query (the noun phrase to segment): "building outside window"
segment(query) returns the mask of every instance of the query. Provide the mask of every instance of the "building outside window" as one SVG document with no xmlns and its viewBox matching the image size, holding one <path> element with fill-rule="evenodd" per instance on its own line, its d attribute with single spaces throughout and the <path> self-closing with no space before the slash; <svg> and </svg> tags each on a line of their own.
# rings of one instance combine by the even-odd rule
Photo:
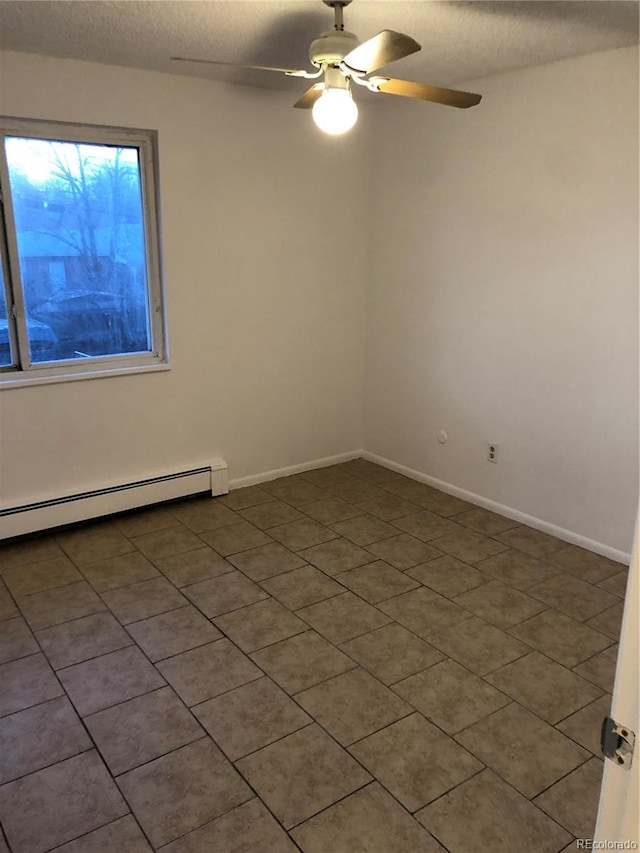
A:
<svg viewBox="0 0 640 853">
<path fill-rule="evenodd" d="M 0 118 L 0 187 L 2 194 L 0 217 L 0 386 L 143 369 L 167 363 L 167 355 L 159 255 L 156 134 L 151 132 Z"/>
</svg>

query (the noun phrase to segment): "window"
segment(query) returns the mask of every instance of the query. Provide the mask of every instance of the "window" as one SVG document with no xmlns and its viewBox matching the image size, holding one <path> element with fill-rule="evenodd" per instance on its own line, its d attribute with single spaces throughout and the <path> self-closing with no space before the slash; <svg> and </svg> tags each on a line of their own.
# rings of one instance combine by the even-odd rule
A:
<svg viewBox="0 0 640 853">
<path fill-rule="evenodd" d="M 151 132 L 0 118 L 0 385 L 12 385 L 141 369 L 166 364 L 163 308 L 158 245 L 155 133 Z"/>
</svg>

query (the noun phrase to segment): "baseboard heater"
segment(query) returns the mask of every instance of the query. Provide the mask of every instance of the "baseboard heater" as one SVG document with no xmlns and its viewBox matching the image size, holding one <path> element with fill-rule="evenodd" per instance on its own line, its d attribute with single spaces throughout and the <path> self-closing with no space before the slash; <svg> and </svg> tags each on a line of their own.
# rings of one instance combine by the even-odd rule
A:
<svg viewBox="0 0 640 853">
<path fill-rule="evenodd" d="M 44 499 L 9 508 L 0 509 L 0 540 L 24 535 L 99 517 L 206 492 L 214 496 L 228 493 L 227 466 L 223 459 L 216 459 L 207 464 L 179 471 L 161 473 L 127 482 L 120 482 L 81 492 Z"/>
</svg>

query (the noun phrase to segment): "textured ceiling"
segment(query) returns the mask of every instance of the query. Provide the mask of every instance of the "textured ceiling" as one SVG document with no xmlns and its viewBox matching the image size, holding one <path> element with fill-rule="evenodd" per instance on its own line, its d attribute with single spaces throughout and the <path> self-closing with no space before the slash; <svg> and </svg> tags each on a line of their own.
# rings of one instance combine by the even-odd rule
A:
<svg viewBox="0 0 640 853">
<path fill-rule="evenodd" d="M 93 2 L 82 0 L 1 0 L 0 5 L 0 48 L 217 79 L 257 86 L 304 89 L 306 84 L 275 74 L 231 70 L 170 62 L 171 55 L 303 68 L 308 67 L 308 44 L 332 24 L 333 12 L 318 0 L 100 0 Z M 362 42 L 386 27 L 410 34 L 423 46 L 421 52 L 394 64 L 393 75 L 447 85 L 582 54 L 636 44 L 639 30 L 639 2 L 563 0 L 446 2 L 439 0 L 355 0 L 345 11 L 346 28 L 356 33 Z"/>
</svg>

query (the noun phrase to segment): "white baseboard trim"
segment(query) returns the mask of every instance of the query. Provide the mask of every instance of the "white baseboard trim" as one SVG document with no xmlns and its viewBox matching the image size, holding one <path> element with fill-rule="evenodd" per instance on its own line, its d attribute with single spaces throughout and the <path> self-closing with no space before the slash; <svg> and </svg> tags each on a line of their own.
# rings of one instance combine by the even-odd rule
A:
<svg viewBox="0 0 640 853">
<path fill-rule="evenodd" d="M 364 456 L 364 451 L 362 449 L 313 460 L 306 462 L 271 470 L 257 474 L 230 480 L 228 484 L 230 490 L 259 484 L 283 477 L 292 475 L 353 460 Z"/>
<path fill-rule="evenodd" d="M 586 549 L 617 562 L 630 565 L 631 555 L 614 548 L 520 511 L 435 478 L 371 452 L 363 450 L 358 454 L 371 462 L 431 486 L 459 498 L 487 509 L 575 545 Z"/>
<path fill-rule="evenodd" d="M 214 496 L 227 494 L 227 464 L 222 458 L 208 461 L 202 460 L 186 469 L 148 472 L 125 482 L 121 480 L 101 484 L 88 489 L 42 497 L 11 507 L 0 507 L 0 540 L 33 533 L 143 507 L 208 491 Z"/>
</svg>

